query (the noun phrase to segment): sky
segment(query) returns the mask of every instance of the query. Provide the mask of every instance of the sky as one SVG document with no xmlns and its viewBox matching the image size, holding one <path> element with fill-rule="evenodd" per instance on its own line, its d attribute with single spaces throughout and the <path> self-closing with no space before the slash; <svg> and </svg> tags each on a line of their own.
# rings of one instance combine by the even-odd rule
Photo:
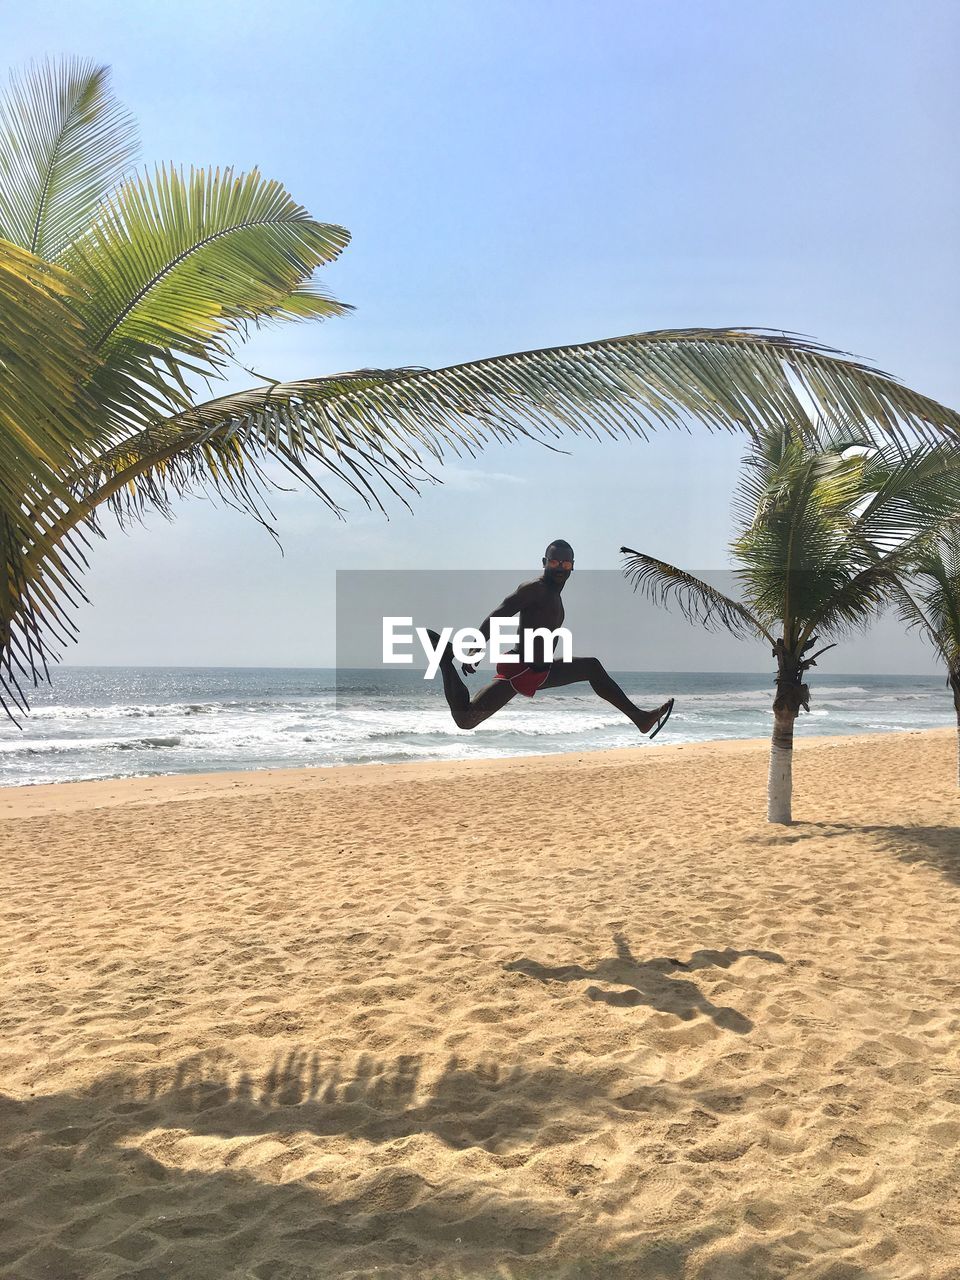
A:
<svg viewBox="0 0 960 1280">
<path fill-rule="evenodd" d="M 948 404 L 960 406 L 959 175 L 954 138 L 960 98 L 960 8 L 948 2 L 716 0 L 583 0 L 394 0 L 91 2 L 0 2 L 2 46 L 10 67 L 47 55 L 83 55 L 112 66 L 114 89 L 139 120 L 143 162 L 253 167 L 282 182 L 316 217 L 348 227 L 353 242 L 321 279 L 356 310 L 350 317 L 258 334 L 241 353 L 241 362 L 280 380 L 364 367 L 439 366 L 505 352 L 667 327 L 760 326 L 802 333 L 862 357 Z M 71 664 L 327 666 L 334 662 L 336 569 L 504 569 L 531 576 L 548 541 L 561 536 L 575 545 L 578 569 L 616 569 L 623 542 L 701 573 L 729 565 L 730 502 L 743 440 L 700 432 L 640 442 L 565 442 L 562 454 L 531 444 L 489 447 L 477 460 L 444 467 L 443 481 L 385 519 L 353 502 L 342 524 L 307 493 L 280 493 L 273 504 L 284 554 L 255 522 L 201 499 L 184 500 L 171 524 L 158 515 L 95 544 Z M 937 670 L 919 641 L 900 643 L 891 631 L 890 671 Z"/>
</svg>

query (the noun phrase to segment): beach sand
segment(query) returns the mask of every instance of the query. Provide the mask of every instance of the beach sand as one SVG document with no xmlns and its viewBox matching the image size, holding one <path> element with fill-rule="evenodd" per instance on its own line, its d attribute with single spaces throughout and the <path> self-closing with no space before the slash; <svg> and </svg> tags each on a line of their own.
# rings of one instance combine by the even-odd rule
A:
<svg viewBox="0 0 960 1280">
<path fill-rule="evenodd" d="M 0 974 L 0 1275 L 18 1280 L 381 1277 L 635 1277 L 639 1280 L 838 1280 L 960 1277 L 960 832 L 954 732 L 797 741 L 793 827 L 765 823 L 766 743 L 728 743 L 496 761 L 145 779 L 4 790 L 0 795 L 2 952 Z"/>
</svg>

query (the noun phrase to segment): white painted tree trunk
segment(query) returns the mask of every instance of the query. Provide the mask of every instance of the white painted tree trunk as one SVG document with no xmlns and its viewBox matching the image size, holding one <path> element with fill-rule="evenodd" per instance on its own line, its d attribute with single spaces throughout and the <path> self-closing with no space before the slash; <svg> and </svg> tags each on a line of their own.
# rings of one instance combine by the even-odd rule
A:
<svg viewBox="0 0 960 1280">
<path fill-rule="evenodd" d="M 768 821 L 773 823 L 790 824 L 792 820 L 792 779 L 793 739 L 795 715 L 785 712 L 775 713 L 768 778 Z"/>
</svg>

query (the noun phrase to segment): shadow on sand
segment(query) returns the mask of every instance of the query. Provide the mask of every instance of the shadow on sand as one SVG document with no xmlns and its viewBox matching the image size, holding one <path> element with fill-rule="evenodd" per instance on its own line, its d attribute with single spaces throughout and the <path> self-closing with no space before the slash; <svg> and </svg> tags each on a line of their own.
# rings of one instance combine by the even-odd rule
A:
<svg viewBox="0 0 960 1280">
<path fill-rule="evenodd" d="M 880 852 L 891 854 L 909 864 L 926 863 L 955 883 L 960 884 L 960 817 L 956 826 L 926 826 L 906 824 L 878 825 L 832 822 L 798 822 L 770 837 L 752 837 L 764 843 L 788 844 L 812 838 L 872 836 Z"/>
<path fill-rule="evenodd" d="M 505 1170 L 645 1112 L 675 1112 L 700 1098 L 690 1086 L 655 1081 L 638 1088 L 636 1076 L 547 1065 L 530 1069 L 449 1058 L 440 1070 L 421 1056 L 343 1060 L 298 1047 L 279 1058 L 259 1080 L 200 1054 L 164 1071 L 106 1075 L 89 1088 L 18 1100 L 0 1095 L 0 1276 L 156 1280 L 161 1277 L 240 1276 L 263 1280 L 304 1280 L 350 1274 L 407 1277 L 615 1276 L 637 1274 L 620 1268 L 620 1250 L 605 1254 L 602 1224 L 583 1235 L 576 1174 L 563 1186 L 535 1182 L 539 1196 L 503 1186 Z M 677 1241 L 647 1241 L 652 1276 L 682 1275 L 684 1257 L 718 1232 L 716 1227 Z M 558 1237 L 573 1226 L 594 1257 L 550 1256 Z M 461 1155 L 437 1162 L 424 1136 Z"/>
<path fill-rule="evenodd" d="M 674 957 L 658 957 L 645 961 L 638 960 L 632 953 L 625 937 L 619 933 L 614 935 L 616 955 L 602 960 L 590 969 L 575 963 L 548 967 L 536 961 L 524 958 L 505 964 L 504 969 L 519 972 L 543 982 L 573 982 L 592 978 L 627 989 L 611 991 L 592 986 L 585 993 L 590 999 L 619 1007 L 645 1005 L 688 1021 L 698 1013 L 706 1014 L 721 1028 L 742 1034 L 752 1030 L 753 1022 L 732 1008 L 715 1006 L 707 999 L 694 982 L 674 975 L 711 967 L 728 968 L 738 959 L 751 956 L 773 963 L 785 963 L 784 958 L 775 952 L 752 950 L 697 950 L 687 962 Z"/>
</svg>

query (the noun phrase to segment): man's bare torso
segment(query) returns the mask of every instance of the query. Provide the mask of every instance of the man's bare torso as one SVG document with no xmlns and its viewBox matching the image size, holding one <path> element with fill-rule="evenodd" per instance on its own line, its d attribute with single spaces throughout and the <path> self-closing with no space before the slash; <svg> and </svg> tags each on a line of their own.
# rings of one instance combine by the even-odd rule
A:
<svg viewBox="0 0 960 1280">
<path fill-rule="evenodd" d="M 515 594 L 520 603 L 519 618 L 520 646 L 512 651 L 523 654 L 524 635 L 529 631 L 542 628 L 554 631 L 564 623 L 565 613 L 560 590 L 540 578 L 521 584 Z M 544 641 L 539 637 L 534 637 L 535 665 L 551 662 L 552 654 L 544 651 Z"/>
</svg>

